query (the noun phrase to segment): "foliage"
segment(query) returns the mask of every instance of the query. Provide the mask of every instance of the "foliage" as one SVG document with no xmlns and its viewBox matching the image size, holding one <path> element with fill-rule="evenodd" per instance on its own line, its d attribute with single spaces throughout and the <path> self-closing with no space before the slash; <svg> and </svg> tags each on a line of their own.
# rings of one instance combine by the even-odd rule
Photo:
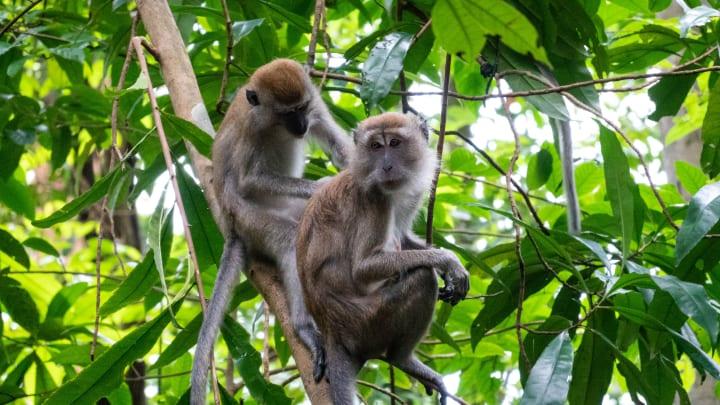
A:
<svg viewBox="0 0 720 405">
<path fill-rule="evenodd" d="M 687 403 L 695 380 L 720 378 L 718 361 L 720 280 L 720 84 L 716 71 L 720 36 L 720 0 L 687 0 L 687 9 L 670 11 L 670 0 L 509 0 L 494 2 L 476 0 L 328 1 L 326 36 L 319 34 L 315 73 L 327 69 L 334 77 L 323 81 L 323 94 L 338 122 L 348 130 L 369 114 L 400 109 L 402 91 L 433 93 L 408 97 L 408 106 L 430 115 L 430 125 L 439 129 L 440 92 L 446 53 L 452 53 L 451 98 L 447 116 L 447 135 L 432 224 L 435 245 L 457 252 L 471 273 L 471 297 L 454 307 L 439 303 L 429 334 L 416 351 L 420 359 L 444 375 L 451 390 L 470 404 L 499 402 L 598 404 L 605 398 L 654 404 Z M 129 403 L 132 380 L 121 378 L 135 359 L 149 364 L 146 383 L 154 403 L 186 402 L 192 349 L 202 320 L 188 253 L 176 212 L 169 209 L 168 177 L 137 62 L 131 60 L 123 88 L 117 88 L 133 23 L 134 1 L 1 1 L 0 78 L 0 403 L 29 401 L 54 403 L 93 402 L 104 396 L 112 403 Z M 226 93 L 220 92 L 228 38 L 221 1 L 178 0 L 170 2 L 215 128 L 235 90 L 255 68 L 279 56 L 305 61 L 312 31 L 314 0 L 250 0 L 230 3 L 232 56 Z M 261 299 L 246 280 L 239 285 L 216 352 L 219 369 L 234 371 L 234 385 L 222 378 L 222 403 L 286 403 L 305 398 L 280 327 L 271 321 L 266 337 Z M 185 140 L 209 156 L 212 140 L 194 125 L 175 116 L 167 94 L 158 98 L 207 295 L 211 291 L 223 241 L 188 164 Z M 571 120 L 577 157 L 573 164 L 582 217 L 582 234 L 568 235 L 556 120 Z M 520 133 L 519 160 L 512 173 L 523 193 L 516 192 L 521 218 L 513 216 L 504 181 L 515 144 L 501 103 L 505 102 Z M 665 149 L 690 140 L 702 128 L 702 152 L 696 161 L 677 161 L 660 169 Z M 417 382 L 395 370 L 394 391 L 408 402 L 430 402 Z M 371 362 L 358 378 L 390 390 L 390 371 L 383 362 Z M 334 172 L 325 154 L 313 147 L 306 175 L 313 178 Z M 542 91 L 551 83 L 563 85 L 628 74 L 625 80 L 571 88 L 565 93 Z M 369 403 L 388 400 L 383 392 L 362 384 L 360 393 Z M 264 338 L 269 341 L 271 377 L 266 380 L 261 369 Z M 653 77 L 639 76 L 649 72 L 668 71 L 679 65 L 690 73 Z M 114 99 L 117 103 L 118 149 L 114 148 L 111 127 Z M 152 60 L 149 73 L 156 87 L 163 83 L 158 64 Z M 520 261 L 515 253 L 513 224 L 521 226 Z M 101 217 L 101 205 L 114 214 L 115 233 Z M 543 93 L 499 100 L 499 92 Z M 96 310 L 99 315 L 98 341 L 91 361 Z M 425 213 L 416 222 L 417 233 L 425 232 Z M 666 171 L 675 173 L 679 182 L 665 184 Z M 662 132 L 658 120 L 670 122 L 671 130 Z M 648 166 L 656 189 L 647 180 L 643 163 Z M 601 109 L 610 120 L 587 112 Z"/>
</svg>

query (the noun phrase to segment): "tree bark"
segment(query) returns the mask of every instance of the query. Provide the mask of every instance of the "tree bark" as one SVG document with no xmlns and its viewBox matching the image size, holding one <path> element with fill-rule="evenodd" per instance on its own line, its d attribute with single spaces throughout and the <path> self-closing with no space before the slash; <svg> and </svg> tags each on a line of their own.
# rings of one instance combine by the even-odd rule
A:
<svg viewBox="0 0 720 405">
<path fill-rule="evenodd" d="M 138 8 L 144 25 L 152 41 L 153 46 L 160 59 L 161 70 L 166 84 L 174 111 L 176 115 L 192 122 L 214 137 L 215 133 L 202 97 L 183 41 L 167 2 L 159 0 L 138 0 Z M 308 396 L 312 403 L 330 403 L 329 386 L 325 381 L 315 385 L 312 376 L 312 363 L 310 354 L 294 333 L 290 321 L 287 302 L 277 268 L 253 262 L 246 274 L 270 307 L 282 329 L 290 347 Z M 220 214 L 212 185 L 212 165 L 210 160 L 199 154 L 193 146 L 186 142 L 192 164 L 209 205 L 216 219 Z"/>
</svg>

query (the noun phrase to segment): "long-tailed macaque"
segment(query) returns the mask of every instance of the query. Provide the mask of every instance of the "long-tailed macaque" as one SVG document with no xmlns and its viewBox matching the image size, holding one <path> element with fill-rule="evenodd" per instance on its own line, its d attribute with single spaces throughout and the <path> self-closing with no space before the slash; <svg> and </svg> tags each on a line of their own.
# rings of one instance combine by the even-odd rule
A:
<svg viewBox="0 0 720 405">
<path fill-rule="evenodd" d="M 352 404 L 356 374 L 367 360 L 381 358 L 420 381 L 429 393 L 431 389 L 438 391 L 444 404 L 446 393 L 441 376 L 415 358 L 413 351 L 430 324 L 438 294 L 438 286 L 434 269 L 438 270 L 446 284 L 440 291 L 440 298 L 454 305 L 465 296 L 469 288 L 468 273 L 453 253 L 428 247 L 413 236 L 410 229 L 423 195 L 430 186 L 437 163 L 435 155 L 428 147 L 427 126 L 418 116 L 393 113 L 385 113 L 362 122 L 354 133 L 355 149 L 347 169 L 335 177 L 311 197 L 301 219 L 297 240 L 297 262 L 307 307 L 320 328 L 327 354 L 327 375 L 334 405 Z"/>
<path fill-rule="evenodd" d="M 305 307 L 295 263 L 295 238 L 298 221 L 307 200 L 319 184 L 302 178 L 305 162 L 305 134 L 309 133 L 329 151 L 336 166 L 343 167 L 352 146 L 350 140 L 334 121 L 317 90 L 300 64 L 291 60 L 278 59 L 258 69 L 238 92 L 225 117 L 213 146 L 214 189 L 223 215 L 220 225 L 226 240 L 224 250 L 213 293 L 199 334 L 192 371 L 191 402 L 196 405 L 205 403 L 207 372 L 215 340 L 240 270 L 247 265 L 246 257 L 272 260 L 281 273 L 290 308 L 292 322 L 296 333 L 312 354 L 314 363 L 314 378 L 319 381 L 324 371 L 325 356 L 317 328 Z"/>
</svg>

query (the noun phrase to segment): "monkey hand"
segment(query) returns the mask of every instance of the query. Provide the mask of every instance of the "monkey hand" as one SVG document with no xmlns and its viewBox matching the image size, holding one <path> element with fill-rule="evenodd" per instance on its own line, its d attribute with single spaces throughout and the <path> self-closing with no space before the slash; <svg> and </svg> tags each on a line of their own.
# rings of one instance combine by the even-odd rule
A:
<svg viewBox="0 0 720 405">
<path fill-rule="evenodd" d="M 465 298 L 469 289 L 469 274 L 456 258 L 448 270 L 440 274 L 445 284 L 442 288 L 439 289 L 438 299 L 448 303 L 454 306 L 461 300 Z"/>
<path fill-rule="evenodd" d="M 321 178 L 313 182 L 312 192 L 313 194 L 315 193 L 321 188 L 331 181 L 334 178 L 331 176 L 328 176 Z"/>
</svg>

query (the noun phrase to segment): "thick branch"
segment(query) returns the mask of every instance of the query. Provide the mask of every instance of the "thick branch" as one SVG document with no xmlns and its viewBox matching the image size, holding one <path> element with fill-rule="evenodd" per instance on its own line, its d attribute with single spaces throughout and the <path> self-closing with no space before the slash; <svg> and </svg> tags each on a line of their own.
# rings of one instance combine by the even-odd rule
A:
<svg viewBox="0 0 720 405">
<path fill-rule="evenodd" d="M 167 2 L 159 0 L 144 0 L 137 3 L 145 26 L 160 57 L 162 70 L 174 110 L 176 115 L 191 121 L 210 134 L 214 132 L 183 42 Z M 289 318 L 288 306 L 281 283 L 277 276 L 277 270 L 270 267 L 255 264 L 248 273 L 249 278 L 268 304 L 282 328 L 299 369 L 309 399 L 314 403 L 329 403 L 328 383 L 314 384 L 312 380 L 312 364 L 310 354 L 294 334 Z M 217 219 L 218 214 L 216 197 L 213 192 L 211 162 L 195 150 L 192 145 L 188 145 L 193 166 L 199 178 L 209 204 Z"/>
</svg>

